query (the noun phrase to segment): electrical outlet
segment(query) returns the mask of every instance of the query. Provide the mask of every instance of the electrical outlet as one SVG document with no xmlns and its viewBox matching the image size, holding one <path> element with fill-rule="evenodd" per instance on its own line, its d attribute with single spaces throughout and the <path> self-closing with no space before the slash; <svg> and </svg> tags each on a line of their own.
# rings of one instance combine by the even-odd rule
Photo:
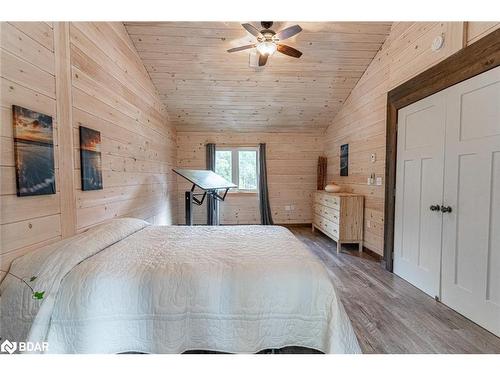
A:
<svg viewBox="0 0 500 375">
<path fill-rule="evenodd" d="M 377 186 L 381 186 L 382 184 L 382 177 L 377 177 L 376 180 L 376 184 Z"/>
<path fill-rule="evenodd" d="M 367 185 L 371 185 L 371 177 L 368 177 L 367 180 Z"/>
<path fill-rule="evenodd" d="M 375 174 L 373 173 L 372 172 L 368 178 L 367 183 L 369 185 L 373 185 L 375 182 Z"/>
</svg>

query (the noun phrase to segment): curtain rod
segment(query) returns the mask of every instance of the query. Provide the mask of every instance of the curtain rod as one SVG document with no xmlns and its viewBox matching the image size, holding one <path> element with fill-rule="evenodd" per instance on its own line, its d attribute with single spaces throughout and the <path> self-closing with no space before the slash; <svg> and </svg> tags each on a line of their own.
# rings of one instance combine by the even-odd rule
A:
<svg viewBox="0 0 500 375">
<path fill-rule="evenodd" d="M 216 146 L 233 147 L 258 147 L 260 143 L 240 143 L 236 144 L 232 143 L 214 143 Z M 207 142 L 209 143 L 213 143 L 214 142 Z M 266 142 L 261 142 L 264 143 Z"/>
</svg>

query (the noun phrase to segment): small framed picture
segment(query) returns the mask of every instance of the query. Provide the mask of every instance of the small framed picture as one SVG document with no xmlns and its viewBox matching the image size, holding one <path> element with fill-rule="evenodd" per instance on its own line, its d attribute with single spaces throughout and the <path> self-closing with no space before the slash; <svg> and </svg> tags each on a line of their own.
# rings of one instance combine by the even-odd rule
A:
<svg viewBox="0 0 500 375">
<path fill-rule="evenodd" d="M 349 145 L 347 144 L 343 144 L 340 148 L 340 176 L 348 176 L 348 165 Z"/>
<path fill-rule="evenodd" d="M 14 146 L 17 196 L 26 196 L 56 194 L 56 184 L 54 156 L 53 131 L 53 126 L 52 117 L 35 111 L 14 105 L 12 106 L 13 114 Z"/>
<path fill-rule="evenodd" d="M 79 127 L 80 139 L 80 150 L 81 172 L 81 187 L 83 191 L 96 190 L 103 190 L 101 158 L 101 139 L 100 132 L 95 130 L 81 126 Z"/>
</svg>

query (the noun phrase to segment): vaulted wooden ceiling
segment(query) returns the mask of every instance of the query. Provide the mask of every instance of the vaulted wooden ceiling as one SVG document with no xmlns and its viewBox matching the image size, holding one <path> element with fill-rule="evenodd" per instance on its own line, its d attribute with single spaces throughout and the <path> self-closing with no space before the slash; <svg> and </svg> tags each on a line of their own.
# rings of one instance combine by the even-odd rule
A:
<svg viewBox="0 0 500 375">
<path fill-rule="evenodd" d="M 125 25 L 143 61 L 167 108 L 171 120 L 176 126 L 178 131 L 319 131 L 327 127 L 389 34 L 391 26 L 390 22 L 338 22 L 318 23 L 298 22 L 275 22 L 272 28 L 277 31 L 296 23 L 304 30 L 296 36 L 283 42 L 303 52 L 299 60 L 275 52 L 264 68 L 250 68 L 249 63 L 249 51 L 227 54 L 226 49 L 255 42 L 255 38 L 242 28 L 239 23 L 213 22 L 132 22 Z M 252 23 L 260 29 L 260 22 Z"/>
</svg>

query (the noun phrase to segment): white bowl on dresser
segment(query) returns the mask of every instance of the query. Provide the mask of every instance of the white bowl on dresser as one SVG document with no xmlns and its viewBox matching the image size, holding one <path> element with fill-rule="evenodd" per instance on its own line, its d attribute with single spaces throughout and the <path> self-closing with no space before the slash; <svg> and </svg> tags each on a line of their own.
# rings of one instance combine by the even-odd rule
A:
<svg viewBox="0 0 500 375">
<path fill-rule="evenodd" d="M 337 185 L 332 183 L 325 186 L 324 190 L 329 193 L 337 193 L 341 192 L 341 186 Z"/>
</svg>

